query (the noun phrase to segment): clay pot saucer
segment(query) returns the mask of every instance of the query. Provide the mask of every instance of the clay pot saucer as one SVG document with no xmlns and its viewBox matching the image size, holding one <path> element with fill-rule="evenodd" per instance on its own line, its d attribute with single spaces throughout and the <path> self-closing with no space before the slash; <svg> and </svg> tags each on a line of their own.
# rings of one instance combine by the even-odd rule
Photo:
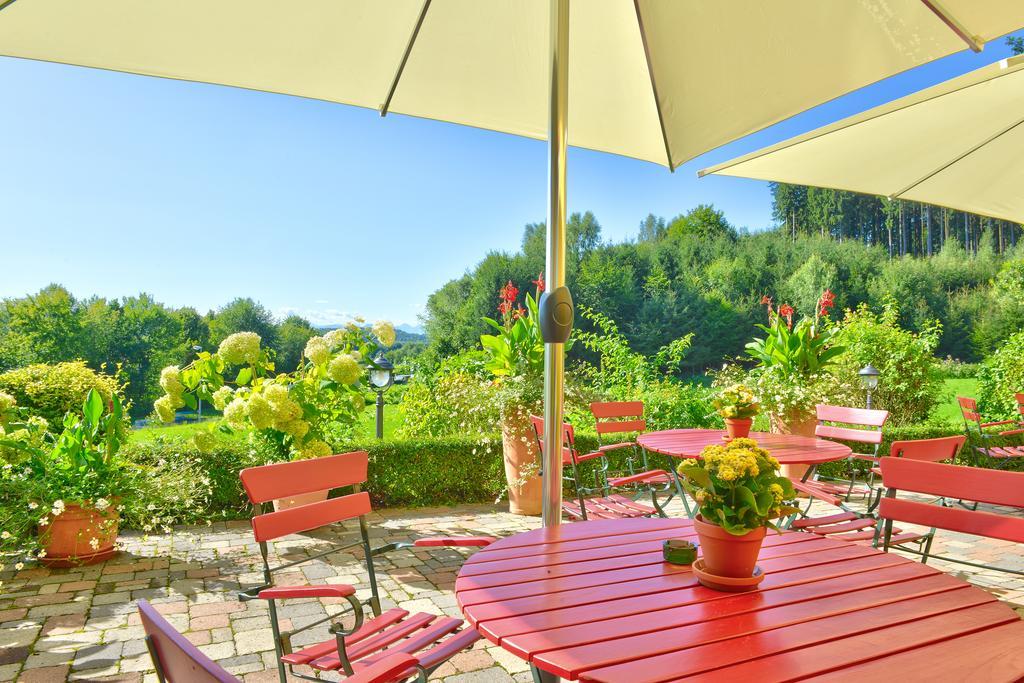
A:
<svg viewBox="0 0 1024 683">
<path fill-rule="evenodd" d="M 719 576 L 706 572 L 704 559 L 700 558 L 693 563 L 692 571 L 702 585 L 711 589 L 726 592 L 745 592 L 755 590 L 765 577 L 763 570 L 759 567 L 755 567 L 752 577 L 740 578 Z"/>
</svg>

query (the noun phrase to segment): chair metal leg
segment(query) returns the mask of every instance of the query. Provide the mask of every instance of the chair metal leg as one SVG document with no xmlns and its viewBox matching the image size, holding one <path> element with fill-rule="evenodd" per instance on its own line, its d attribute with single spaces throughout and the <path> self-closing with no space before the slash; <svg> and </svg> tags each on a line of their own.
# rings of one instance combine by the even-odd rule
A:
<svg viewBox="0 0 1024 683">
<path fill-rule="evenodd" d="M 541 670 L 534 665 L 531 665 L 531 672 L 534 683 L 560 683 L 561 679 L 557 676 L 548 672 Z"/>
</svg>

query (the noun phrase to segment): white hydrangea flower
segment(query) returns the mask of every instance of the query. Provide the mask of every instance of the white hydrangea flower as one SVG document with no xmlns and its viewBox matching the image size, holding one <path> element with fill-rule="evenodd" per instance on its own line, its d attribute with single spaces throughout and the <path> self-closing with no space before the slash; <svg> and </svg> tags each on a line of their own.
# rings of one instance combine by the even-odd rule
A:
<svg viewBox="0 0 1024 683">
<path fill-rule="evenodd" d="M 223 412 L 224 419 L 233 427 L 241 429 L 245 427 L 246 418 L 248 413 L 246 399 L 238 398 L 234 398 L 225 408 Z"/>
<path fill-rule="evenodd" d="M 169 395 L 165 395 L 154 402 L 154 408 L 160 420 L 165 423 L 171 423 L 175 421 L 175 407 L 173 402 L 173 398 Z"/>
<path fill-rule="evenodd" d="M 270 402 L 261 394 L 254 394 L 248 399 L 247 410 L 250 421 L 255 429 L 260 430 L 271 427 L 274 421 L 274 413 Z"/>
<path fill-rule="evenodd" d="M 357 382 L 361 375 L 361 368 L 355 359 L 350 354 L 340 354 L 332 360 L 328 366 L 327 373 L 330 378 L 339 383 L 348 385 Z"/>
<path fill-rule="evenodd" d="M 161 387 L 168 395 L 175 396 L 179 396 L 184 393 L 185 387 L 181 380 L 181 374 L 180 369 L 176 366 L 167 366 L 161 372 L 159 383 Z"/>
<path fill-rule="evenodd" d="M 332 448 L 325 442 L 321 440 L 314 439 L 303 446 L 299 454 L 301 458 L 306 459 L 317 458 L 332 455 Z"/>
<path fill-rule="evenodd" d="M 0 391 L 0 412 L 7 410 L 16 406 L 16 401 L 15 397 L 8 393 Z"/>
<path fill-rule="evenodd" d="M 317 336 L 308 340 L 304 349 L 304 356 L 317 365 L 321 365 L 325 363 L 329 360 L 331 355 L 329 345 L 323 337 Z"/>
<path fill-rule="evenodd" d="M 224 385 L 212 393 L 212 402 L 215 409 L 223 411 L 232 398 L 234 393 L 230 386 Z"/>
<path fill-rule="evenodd" d="M 341 345 L 344 341 L 346 331 L 342 327 L 328 331 L 323 337 L 324 340 L 331 349 Z"/>
<path fill-rule="evenodd" d="M 380 342 L 383 346 L 388 347 L 392 346 L 395 342 L 396 336 L 395 329 L 391 323 L 387 321 L 378 321 L 372 326 L 372 331 L 374 335 Z"/>
<path fill-rule="evenodd" d="M 239 332 L 228 336 L 222 341 L 218 349 L 218 355 L 226 362 L 233 365 L 252 364 L 258 361 L 261 339 L 258 334 L 251 332 Z"/>
</svg>

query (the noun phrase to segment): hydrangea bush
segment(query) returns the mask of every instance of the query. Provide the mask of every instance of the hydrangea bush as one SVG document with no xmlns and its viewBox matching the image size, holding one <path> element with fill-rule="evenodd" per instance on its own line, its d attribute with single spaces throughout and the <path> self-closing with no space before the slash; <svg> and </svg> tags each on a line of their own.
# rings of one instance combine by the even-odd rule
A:
<svg viewBox="0 0 1024 683">
<path fill-rule="evenodd" d="M 377 351 L 395 344 L 395 331 L 390 323 L 382 321 L 374 324 L 369 331 L 354 323 L 308 340 L 298 367 L 293 373 L 275 373 L 272 351 L 262 348 L 260 336 L 251 332 L 240 332 L 226 337 L 215 353 L 200 352 L 194 361 L 183 368 L 169 366 L 162 371 L 160 382 L 165 394 L 154 403 L 154 410 L 163 421 L 172 423 L 177 409 L 187 406 L 194 409 L 200 400 L 206 400 L 224 415 L 223 429 L 249 430 L 274 443 L 294 458 L 311 458 L 332 454 L 331 445 L 347 435 L 365 407 L 362 380 Z M 213 434 L 199 430 L 194 438 L 194 445 L 201 450 L 212 447 Z"/>
</svg>

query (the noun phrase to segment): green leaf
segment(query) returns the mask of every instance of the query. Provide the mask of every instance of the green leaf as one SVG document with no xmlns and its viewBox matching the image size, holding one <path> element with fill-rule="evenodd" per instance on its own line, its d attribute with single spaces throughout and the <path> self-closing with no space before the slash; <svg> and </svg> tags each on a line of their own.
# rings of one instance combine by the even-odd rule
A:
<svg viewBox="0 0 1024 683">
<path fill-rule="evenodd" d="M 247 367 L 241 369 L 237 375 L 235 379 L 235 383 L 239 386 L 244 386 L 248 385 L 252 378 L 252 369 Z"/>
</svg>

